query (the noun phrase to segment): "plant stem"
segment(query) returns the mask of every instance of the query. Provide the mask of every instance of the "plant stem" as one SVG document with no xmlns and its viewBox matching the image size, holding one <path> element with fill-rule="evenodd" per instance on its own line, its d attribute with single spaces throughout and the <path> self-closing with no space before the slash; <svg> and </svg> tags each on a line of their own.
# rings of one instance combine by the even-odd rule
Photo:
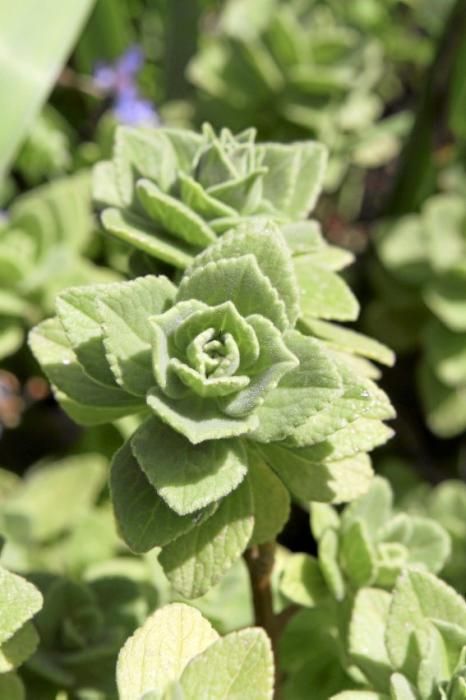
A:
<svg viewBox="0 0 466 700">
<path fill-rule="evenodd" d="M 271 579 L 275 557 L 275 542 L 269 542 L 248 548 L 244 554 L 250 578 L 255 621 L 256 625 L 262 627 L 270 638 L 275 662 L 275 699 L 278 699 L 279 678 L 277 653 L 278 629 L 277 619 L 273 610 Z"/>
</svg>

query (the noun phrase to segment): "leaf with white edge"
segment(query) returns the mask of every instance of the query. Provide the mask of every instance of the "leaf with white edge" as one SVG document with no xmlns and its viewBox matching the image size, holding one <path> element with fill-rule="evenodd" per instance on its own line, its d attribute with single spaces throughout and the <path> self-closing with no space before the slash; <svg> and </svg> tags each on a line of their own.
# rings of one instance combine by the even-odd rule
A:
<svg viewBox="0 0 466 700">
<path fill-rule="evenodd" d="M 13 540 L 25 543 L 42 542 L 60 535 L 70 528 L 74 527 L 96 501 L 103 488 L 106 475 L 106 461 L 100 454 L 82 454 L 34 467 L 30 470 L 15 491 L 8 499 L 4 507 L 2 516 L 6 535 Z"/>
<path fill-rule="evenodd" d="M 323 600 L 329 597 L 329 591 L 318 562 L 315 558 L 307 554 L 292 554 L 286 560 L 282 578 L 280 584 L 280 591 L 290 600 L 294 603 L 306 607 L 313 607 L 318 604 Z"/>
<path fill-rule="evenodd" d="M 130 396 L 118 388 L 105 386 L 96 382 L 83 371 L 68 341 L 61 325 L 55 317 L 36 326 L 29 334 L 29 342 L 32 352 L 41 365 L 48 378 L 54 387 L 59 393 L 60 401 L 67 411 L 66 397 L 70 399 L 72 404 L 76 404 L 80 412 L 80 422 L 86 425 L 93 425 L 112 421 L 124 416 L 144 410 L 144 405 L 134 397 Z"/>
<path fill-rule="evenodd" d="M 169 688 L 170 684 L 178 679 L 191 659 L 201 653 L 218 639 L 218 634 L 197 609 L 175 602 L 156 611 L 146 621 L 126 642 L 119 654 L 117 665 L 117 683 L 120 699 L 125 700 L 139 700 L 146 693 L 153 691 L 161 695 Z"/>
<path fill-rule="evenodd" d="M 127 126 L 121 126 L 116 130 L 113 160 L 117 185 L 121 200 L 127 206 L 135 206 L 136 202 L 135 189 L 135 184 L 139 178 L 147 178 L 156 182 L 163 191 L 168 191 L 175 181 L 176 177 L 176 154 L 172 144 L 162 130 L 136 128 Z"/>
<path fill-rule="evenodd" d="M 104 229 L 126 244 L 137 250 L 141 251 L 166 263 L 172 265 L 176 268 L 183 269 L 190 264 L 196 251 L 187 245 L 183 241 L 164 234 L 154 225 L 134 213 L 108 207 L 101 215 L 101 221 Z"/>
<path fill-rule="evenodd" d="M 284 338 L 288 348 L 299 361 L 299 365 L 285 374 L 278 387 L 268 394 L 256 413 L 259 419 L 259 426 L 254 432 L 254 439 L 260 442 L 268 442 L 284 439 L 308 418 L 322 409 L 342 393 L 342 384 L 339 373 L 320 343 L 295 331 L 285 333 Z"/>
<path fill-rule="evenodd" d="M 5 642 L 0 646 L 0 675 L 16 669 L 35 652 L 39 643 L 39 637 L 32 623 L 27 622 L 18 630 Z"/>
<path fill-rule="evenodd" d="M 26 694 L 24 686 L 21 680 L 17 674 L 11 672 L 9 673 L 4 673 L 0 674 L 0 697 L 10 700 L 26 700 Z"/>
<path fill-rule="evenodd" d="M 394 666 L 401 670 L 406 669 L 407 676 L 411 678 L 415 670 L 412 648 L 413 641 L 416 640 L 421 657 L 427 653 L 433 624 L 432 619 L 454 624 L 466 628 L 466 602 L 453 589 L 430 573 L 414 570 L 405 570 L 399 577 L 395 586 L 386 629 L 386 643 L 390 658 Z"/>
<path fill-rule="evenodd" d="M 265 219 L 241 224 L 225 234 L 216 242 L 196 257 L 192 265 L 186 272 L 187 277 L 194 271 L 210 262 L 240 257 L 246 254 L 253 254 L 262 273 L 266 275 L 279 294 L 285 305 L 290 324 L 293 326 L 299 314 L 299 291 L 294 278 L 294 272 L 289 249 L 277 225 L 272 221 Z"/>
<path fill-rule="evenodd" d="M 192 529 L 214 510 L 214 507 L 183 517 L 171 510 L 150 484 L 132 453 L 129 442 L 126 442 L 113 458 L 110 475 L 110 489 L 113 507 L 119 532 L 132 551 L 139 553 L 147 552 L 157 546 L 163 546 Z"/>
<path fill-rule="evenodd" d="M 327 149 L 319 142 L 297 142 L 287 145 L 272 143 L 263 144 L 257 148 L 260 164 L 268 168 L 268 172 L 263 178 L 263 196 L 271 202 L 278 210 L 283 212 L 293 219 L 305 219 L 314 207 L 322 187 L 327 161 Z"/>
<path fill-rule="evenodd" d="M 179 515 L 190 514 L 226 496 L 240 484 L 246 475 L 248 462 L 245 449 L 240 440 L 212 440 L 193 445 L 186 438 L 155 418 L 150 418 L 136 431 L 131 440 L 131 448 L 140 466 L 149 481 L 169 507 Z"/>
<path fill-rule="evenodd" d="M 164 276 L 146 276 L 135 280 L 113 285 L 100 298 L 98 304 L 99 317 L 104 331 L 103 339 L 107 360 L 119 384 L 129 392 L 142 397 L 155 384 L 152 369 L 151 328 L 148 320 L 152 315 L 162 313 L 172 301 L 176 292 L 174 285 Z"/>
<path fill-rule="evenodd" d="M 259 425 L 257 415 L 252 414 L 243 418 L 235 418 L 227 416 L 221 412 L 215 401 L 194 396 L 181 400 L 173 400 L 168 397 L 155 386 L 148 394 L 146 398 L 147 404 L 158 417 L 176 431 L 182 434 L 194 445 L 210 440 L 240 436 L 250 432 Z"/>
<path fill-rule="evenodd" d="M 392 366 L 395 361 L 395 356 L 392 350 L 378 341 L 348 328 L 323 321 L 304 315 L 302 323 L 304 328 L 308 333 L 324 340 L 328 341 L 337 348 L 343 351 L 353 353 L 381 363 L 388 366 Z"/>
<path fill-rule="evenodd" d="M 220 580 L 223 575 L 240 556 L 246 548 L 252 534 L 254 525 L 252 492 L 248 479 L 245 479 L 241 485 L 221 501 L 217 510 L 208 520 L 197 527 L 193 533 L 187 533 L 165 547 L 158 558 L 168 579 L 176 591 L 187 598 L 195 598 L 202 595 Z"/>
<path fill-rule="evenodd" d="M 222 639 L 216 641 L 189 662 L 181 676 L 180 683 L 186 700 L 197 700 L 201 697 L 206 700 L 272 700 L 274 684 L 273 656 L 270 641 L 263 630 L 257 629 L 246 629 L 231 633 Z"/>
<path fill-rule="evenodd" d="M 352 658 L 367 678 L 370 684 L 377 688 L 387 688 L 392 670 L 385 643 L 385 629 L 391 601 L 390 594 L 382 590 L 371 588 L 364 588 L 359 590 L 355 597 L 351 615 L 348 638 L 349 652 Z"/>
<path fill-rule="evenodd" d="M 137 192 L 139 199 L 150 218 L 158 224 L 165 231 L 170 233 L 175 238 L 179 238 L 190 246 L 202 248 L 216 241 L 216 235 L 202 217 L 177 199 L 165 193 L 151 181 L 142 179 L 137 184 Z"/>
<path fill-rule="evenodd" d="M 359 305 L 355 297 L 343 279 L 336 273 L 314 265 L 310 263 L 306 256 L 298 256 L 293 259 L 295 272 L 301 292 L 301 308 L 304 317 L 330 320 L 347 321 L 355 321 L 359 314 Z"/>
<path fill-rule="evenodd" d="M 2 646 L 16 633 L 41 609 L 43 601 L 41 594 L 36 587 L 21 577 L 8 571 L 0 566 L 0 589 L 2 593 L 0 604 L 0 645 Z"/>
<path fill-rule="evenodd" d="M 310 461 L 307 457 L 305 450 L 294 450 L 274 444 L 261 446 L 261 451 L 266 462 L 271 466 L 293 495 L 299 500 L 335 503 L 340 503 L 353 500 L 366 492 L 370 485 L 373 475 L 370 459 L 365 453 L 357 454 L 349 458 L 331 462 L 322 463 Z"/>
<path fill-rule="evenodd" d="M 275 540 L 284 527 L 290 515 L 290 498 L 287 490 L 281 481 L 268 466 L 264 463 L 262 459 L 253 454 L 249 454 L 249 477 L 252 490 L 254 505 L 254 529 L 249 546 L 261 544 Z"/>
<path fill-rule="evenodd" d="M 255 313 L 266 317 L 278 328 L 283 331 L 289 326 L 284 303 L 268 278 L 262 273 L 254 255 L 248 254 L 239 257 L 211 262 L 202 267 L 197 269 L 190 275 L 182 279 L 178 290 L 177 301 L 197 299 L 211 306 L 215 306 L 230 300 L 244 318 Z"/>
</svg>

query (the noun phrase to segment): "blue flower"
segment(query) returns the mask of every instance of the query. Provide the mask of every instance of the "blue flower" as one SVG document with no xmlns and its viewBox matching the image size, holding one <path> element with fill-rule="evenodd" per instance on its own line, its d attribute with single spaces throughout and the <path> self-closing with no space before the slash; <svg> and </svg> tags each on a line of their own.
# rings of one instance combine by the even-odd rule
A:
<svg viewBox="0 0 466 700">
<path fill-rule="evenodd" d="M 115 117 L 122 123 L 134 125 L 158 125 L 160 121 L 157 113 L 152 104 L 141 96 L 136 81 L 137 75 L 144 63 L 144 56 L 141 48 L 135 45 L 129 48 L 114 64 L 102 63 L 97 64 L 93 77 L 95 85 L 113 98 L 112 105 Z"/>
</svg>

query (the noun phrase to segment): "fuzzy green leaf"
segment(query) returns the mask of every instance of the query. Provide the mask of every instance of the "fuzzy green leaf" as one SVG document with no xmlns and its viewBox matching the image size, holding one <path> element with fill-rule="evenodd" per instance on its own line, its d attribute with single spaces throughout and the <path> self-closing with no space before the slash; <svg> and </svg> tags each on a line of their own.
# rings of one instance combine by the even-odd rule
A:
<svg viewBox="0 0 466 700">
<path fill-rule="evenodd" d="M 23 578 L 0 567 L 0 589 L 2 593 L 0 604 L 0 644 L 2 648 L 6 642 L 12 638 L 40 609 L 43 601 L 40 593 L 37 588 Z"/>
<path fill-rule="evenodd" d="M 244 480 L 238 488 L 222 500 L 217 510 L 208 520 L 197 527 L 194 532 L 182 536 L 164 548 L 159 558 L 165 573 L 175 590 L 187 598 L 195 598 L 202 595 L 217 582 L 244 551 L 251 537 L 254 525 L 252 493 L 248 480 Z"/>
<path fill-rule="evenodd" d="M 240 440 L 211 440 L 194 446 L 184 437 L 155 418 L 149 418 L 135 433 L 131 441 L 131 448 L 139 464 L 149 481 L 169 507 L 180 515 L 190 514 L 224 497 L 236 488 L 242 481 L 247 471 L 247 457 Z"/>
<path fill-rule="evenodd" d="M 301 309 L 304 317 L 330 320 L 347 321 L 356 320 L 359 314 L 359 304 L 351 291 L 342 278 L 335 273 L 310 263 L 306 256 L 299 256 L 294 259 L 295 272 L 301 292 Z"/>
<path fill-rule="evenodd" d="M 180 683 L 186 700 L 197 700 L 201 697 L 207 700 L 234 700 L 238 698 L 246 700 L 271 700 L 273 695 L 274 678 L 272 649 L 269 639 L 262 629 L 246 629 L 231 633 L 222 639 L 216 641 L 189 662 L 181 676 Z"/>
<path fill-rule="evenodd" d="M 205 516 L 207 512 L 198 512 L 191 515 L 182 517 L 169 508 L 165 502 L 150 484 L 132 453 L 129 442 L 126 442 L 113 458 L 110 476 L 110 486 L 112 501 L 119 532 L 124 540 L 132 550 L 137 553 L 146 552 L 157 546 L 163 546 L 195 527 Z"/>
<path fill-rule="evenodd" d="M 168 279 L 162 276 L 157 277 L 147 276 L 133 281 L 112 285 L 100 298 L 98 304 L 99 316 L 104 332 L 103 339 L 107 360 L 119 384 L 130 393 L 143 396 L 155 383 L 152 371 L 151 328 L 148 320 L 150 316 L 163 312 L 173 299 L 176 289 Z"/>
<path fill-rule="evenodd" d="M 178 679 L 191 659 L 202 652 L 218 639 L 218 635 L 207 620 L 196 609 L 180 603 L 176 603 L 159 609 L 128 639 L 120 652 L 117 665 L 117 681 L 119 696 L 125 700 L 140 700 L 143 695 L 153 690 L 161 695 L 169 688 L 170 684 Z"/>
<path fill-rule="evenodd" d="M 290 513 L 290 498 L 287 490 L 282 483 L 260 458 L 249 454 L 249 478 L 252 490 L 254 505 L 254 529 L 249 545 L 251 546 L 273 541 L 282 530 L 288 520 Z"/>
<path fill-rule="evenodd" d="M 306 554 L 293 554 L 286 560 L 282 580 L 281 578 L 280 589 L 283 594 L 294 603 L 306 607 L 313 607 L 329 596 L 327 585 L 323 576 L 317 559 Z"/>
</svg>

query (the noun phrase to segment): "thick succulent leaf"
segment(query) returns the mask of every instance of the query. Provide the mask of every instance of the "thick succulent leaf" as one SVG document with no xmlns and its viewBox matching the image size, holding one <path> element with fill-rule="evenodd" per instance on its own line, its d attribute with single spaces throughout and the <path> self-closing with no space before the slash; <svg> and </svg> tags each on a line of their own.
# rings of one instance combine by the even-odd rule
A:
<svg viewBox="0 0 466 700">
<path fill-rule="evenodd" d="M 179 173 L 181 199 L 186 205 L 200 216 L 209 221 L 216 218 L 223 217 L 236 217 L 237 213 L 234 209 L 208 193 L 195 179 L 184 173 Z"/>
<path fill-rule="evenodd" d="M 182 241 L 161 232 L 157 226 L 152 225 L 138 215 L 117 209 L 110 208 L 103 211 L 101 221 L 105 230 L 112 234 L 121 241 L 136 249 L 177 268 L 183 269 L 189 265 L 192 261 L 195 251 Z"/>
<path fill-rule="evenodd" d="M 466 627 L 466 603 L 456 592 L 445 583 L 431 574 L 415 570 L 406 570 L 400 575 L 395 586 L 386 629 L 386 644 L 392 664 L 398 669 L 405 670 L 408 677 L 412 678 L 416 672 L 416 656 L 413 652 L 413 642 L 416 641 L 421 657 L 428 652 L 432 628 L 432 619 L 457 625 L 462 628 Z"/>
<path fill-rule="evenodd" d="M 201 443 L 207 440 L 217 440 L 223 438 L 235 437 L 249 433 L 258 426 L 258 417 L 254 414 L 239 418 L 230 417 L 222 413 L 214 400 L 193 396 L 179 400 L 171 399 L 154 386 L 148 393 L 146 398 L 148 406 L 161 420 L 186 438 L 194 445 Z"/>
<path fill-rule="evenodd" d="M 112 285 L 100 298 L 98 304 L 99 319 L 104 332 L 103 341 L 107 360 L 119 384 L 130 393 L 142 396 L 155 384 L 152 371 L 151 328 L 148 320 L 150 316 L 163 312 L 172 301 L 176 292 L 174 285 L 164 276 L 147 276 L 133 281 Z"/>
<path fill-rule="evenodd" d="M 269 393 L 275 389 L 284 375 L 292 371 L 298 364 L 298 359 L 288 347 L 282 336 L 269 320 L 258 315 L 248 317 L 249 326 L 254 330 L 259 345 L 259 355 L 255 364 L 246 371 L 250 374 L 250 380 L 247 387 L 237 392 L 232 398 L 228 397 L 222 402 L 222 410 L 229 416 L 238 417 L 246 415 L 262 404 Z"/>
<path fill-rule="evenodd" d="M 135 184 L 138 179 L 143 178 L 156 182 L 163 191 L 168 191 L 176 178 L 176 156 L 173 146 L 162 130 L 134 128 L 126 126 L 120 126 L 116 131 L 113 162 L 115 168 L 116 180 L 121 201 L 127 206 L 132 206 L 136 205 Z"/>
<path fill-rule="evenodd" d="M 198 512 L 183 517 L 171 510 L 149 482 L 132 453 L 129 442 L 126 442 L 113 458 L 110 475 L 110 489 L 114 512 L 119 532 L 131 550 L 137 553 L 147 552 L 157 546 L 163 546 L 195 527 L 207 515 L 207 511 Z"/>
<path fill-rule="evenodd" d="M 0 566 L 0 589 L 2 593 L 0 604 L 0 645 L 2 646 L 16 633 L 41 609 L 43 601 L 42 596 L 36 587 L 21 577 L 8 571 Z"/>
<path fill-rule="evenodd" d="M 327 244 L 322 234 L 320 224 L 315 220 L 307 220 L 303 221 L 298 221 L 290 223 L 281 224 L 280 228 L 289 248 L 292 252 L 293 256 L 299 256 L 305 254 L 314 254 L 326 249 Z"/>
<path fill-rule="evenodd" d="M 242 176 L 238 176 L 234 178 L 209 187 L 207 192 L 242 215 L 253 214 L 257 209 L 260 204 L 262 196 L 262 175 L 267 171 L 263 168 L 257 168 Z"/>
<path fill-rule="evenodd" d="M 193 533 L 187 533 L 165 547 L 160 555 L 159 560 L 170 582 L 177 592 L 187 598 L 195 598 L 202 595 L 220 580 L 223 575 L 241 555 L 245 549 L 251 537 L 254 525 L 253 513 L 254 509 L 251 488 L 247 478 L 238 488 L 223 499 L 215 513 L 205 522 L 198 526 Z"/>
<path fill-rule="evenodd" d="M 326 583 L 324 579 L 317 559 L 307 554 L 299 554 L 291 554 L 286 560 L 282 578 L 280 584 L 280 591 L 290 600 L 295 604 L 307 607 L 313 607 L 329 597 L 329 591 Z"/>
<path fill-rule="evenodd" d="M 385 631 L 391 599 L 390 594 L 384 591 L 372 588 L 364 588 L 356 594 L 351 615 L 348 638 L 350 655 L 357 665 L 363 672 L 371 685 L 382 690 L 387 688 L 392 670 L 385 643 Z"/>
<path fill-rule="evenodd" d="M 164 128 L 164 133 L 171 143 L 176 154 L 178 167 L 181 171 L 190 171 L 198 153 L 203 146 L 204 142 L 204 136 L 188 129 L 172 128 Z"/>
<path fill-rule="evenodd" d="M 302 256 L 301 264 L 304 264 L 304 258 L 310 266 L 323 268 L 330 271 L 337 272 L 342 270 L 354 262 L 355 256 L 349 251 L 336 246 L 327 245 L 321 250 L 315 253 Z"/>
<path fill-rule="evenodd" d="M 327 341 L 338 349 L 347 352 L 362 356 L 389 366 L 393 365 L 395 361 L 395 356 L 392 350 L 378 341 L 351 329 L 312 318 L 303 318 L 303 330 L 310 334 Z"/>
<path fill-rule="evenodd" d="M 131 448 L 139 464 L 149 481 L 169 507 L 180 515 L 190 514 L 224 497 L 236 488 L 244 478 L 247 472 L 247 456 L 241 441 L 233 439 L 229 440 L 212 440 L 196 445 L 191 444 L 186 438 L 155 418 L 150 418 L 137 430 L 131 440 Z"/>
<path fill-rule="evenodd" d="M 177 199 L 165 193 L 151 181 L 143 179 L 137 183 L 137 193 L 141 203 L 151 220 L 155 221 L 163 230 L 170 233 L 174 238 L 178 238 L 189 245 L 201 248 L 208 245 L 216 240 L 216 235 L 202 217 Z"/>
<path fill-rule="evenodd" d="M 260 442 L 270 442 L 284 439 L 311 416 L 321 410 L 330 402 L 338 397 L 342 392 L 342 384 L 339 373 L 319 342 L 295 331 L 285 333 L 284 338 L 288 348 L 299 361 L 299 365 L 285 374 L 277 388 L 267 394 L 263 403 L 256 412 L 260 424 L 253 434 L 254 439 Z"/>
<path fill-rule="evenodd" d="M 341 277 L 336 273 L 314 265 L 310 263 L 307 256 L 297 256 L 293 260 L 295 272 L 301 293 L 301 308 L 304 318 L 312 318 L 343 321 L 355 321 L 359 314 L 359 304 L 350 289 Z"/>
<path fill-rule="evenodd" d="M 394 673 L 391 678 L 390 689 L 390 697 L 394 700 L 418 700 L 418 695 L 416 690 L 402 674 Z"/>
<path fill-rule="evenodd" d="M 370 484 L 373 474 L 369 457 L 365 453 L 357 454 L 350 458 L 331 462 L 321 463 L 308 460 L 305 450 L 292 450 L 274 444 L 261 446 L 261 450 L 265 460 L 274 470 L 290 491 L 298 500 L 339 503 L 353 500 L 366 492 Z"/>
<path fill-rule="evenodd" d="M 106 467 L 106 460 L 99 454 L 85 454 L 69 457 L 33 468 L 26 476 L 9 497 L 2 512 L 3 525 L 7 536 L 13 540 L 26 543 L 41 542 L 54 538 L 76 525 L 96 501 L 104 486 Z"/>
<path fill-rule="evenodd" d="M 28 621 L 5 642 L 0 646 L 0 675 L 16 669 L 28 659 L 36 650 L 39 643 L 39 637 L 32 623 Z"/>
<path fill-rule="evenodd" d="M 177 297 L 177 301 L 197 299 L 211 306 L 215 306 L 230 300 L 242 316 L 247 317 L 253 314 L 258 314 L 266 317 L 278 328 L 283 331 L 289 326 L 285 306 L 278 293 L 269 280 L 261 271 L 257 261 L 252 254 L 247 254 L 240 257 L 210 262 L 203 266 L 194 270 L 190 275 L 183 278 L 180 284 Z"/>
<path fill-rule="evenodd" d="M 92 285 L 85 287 L 68 288 L 58 296 L 56 300 L 57 315 L 73 350 L 80 364 L 84 370 L 94 381 L 112 387 L 116 385 L 115 378 L 108 364 L 103 343 L 103 336 L 100 316 L 98 312 L 98 300 L 112 288 L 108 285 Z"/>
<path fill-rule="evenodd" d="M 119 388 L 106 387 L 96 382 L 83 371 L 69 343 L 58 319 L 53 318 L 43 322 L 32 330 L 29 336 L 29 343 L 32 351 L 52 384 L 57 389 L 60 400 L 64 408 L 68 410 L 67 398 L 78 407 L 80 422 L 89 425 L 109 422 L 144 409 L 144 405 L 134 397 L 129 396 Z M 72 407 L 69 414 L 76 415 Z"/>
<path fill-rule="evenodd" d="M 259 456 L 249 454 L 249 478 L 252 490 L 254 505 L 254 530 L 249 545 L 257 545 L 275 540 L 284 527 L 290 515 L 290 498 L 287 490 L 281 481 Z"/>
<path fill-rule="evenodd" d="M 263 178 L 263 197 L 268 200 L 280 211 L 286 214 L 292 219 L 305 219 L 314 207 L 322 187 L 327 160 L 327 149 L 320 143 L 306 141 L 286 145 L 270 143 L 257 147 L 259 162 L 269 170 Z"/>
<path fill-rule="evenodd" d="M 180 683 L 186 700 L 197 700 L 201 697 L 207 700 L 234 700 L 238 698 L 246 700 L 272 700 L 274 683 L 273 657 L 270 640 L 262 629 L 246 629 L 231 633 L 222 639 L 216 641 L 189 662 L 181 676 Z"/>
<path fill-rule="evenodd" d="M 140 700 L 142 696 L 151 691 L 159 692 L 160 696 L 169 688 L 170 684 L 178 679 L 191 659 L 202 652 L 218 639 L 218 635 L 207 620 L 196 609 L 180 603 L 174 603 L 158 610 L 148 618 L 144 625 L 137 630 L 126 642 L 119 654 L 117 666 L 117 684 L 120 697 L 125 700 Z"/>
<path fill-rule="evenodd" d="M 241 257 L 246 254 L 253 254 L 262 273 L 266 275 L 279 294 L 284 303 L 290 324 L 294 325 L 299 313 L 299 291 L 294 277 L 294 273 L 289 250 L 276 224 L 265 219 L 256 221 L 252 220 L 237 227 L 223 235 L 218 241 L 196 257 L 193 263 L 186 273 L 188 276 L 196 270 L 209 262 Z"/>
</svg>

